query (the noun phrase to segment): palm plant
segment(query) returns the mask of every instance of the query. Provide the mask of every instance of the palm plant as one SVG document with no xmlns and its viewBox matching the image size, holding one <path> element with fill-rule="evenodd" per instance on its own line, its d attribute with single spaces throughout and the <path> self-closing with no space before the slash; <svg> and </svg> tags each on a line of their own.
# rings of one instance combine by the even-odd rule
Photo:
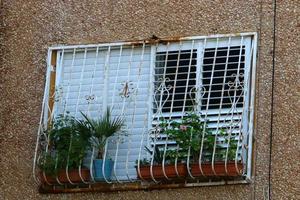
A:
<svg viewBox="0 0 300 200">
<path fill-rule="evenodd" d="M 94 143 L 98 150 L 98 158 L 101 159 L 103 158 L 104 150 L 107 139 L 116 133 L 121 130 L 124 125 L 124 119 L 120 116 L 119 116 L 112 118 L 111 116 L 111 112 L 110 108 L 107 108 L 106 112 L 104 114 L 101 118 L 97 119 L 94 119 L 90 118 L 86 115 L 81 112 L 81 113 L 86 121 L 86 124 L 91 132 L 93 137 L 92 138 Z"/>
</svg>

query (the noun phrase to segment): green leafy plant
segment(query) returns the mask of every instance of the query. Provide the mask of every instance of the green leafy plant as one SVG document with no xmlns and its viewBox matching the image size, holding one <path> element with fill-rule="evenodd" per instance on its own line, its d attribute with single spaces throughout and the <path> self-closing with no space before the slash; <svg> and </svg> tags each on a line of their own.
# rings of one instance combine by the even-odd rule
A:
<svg viewBox="0 0 300 200">
<path fill-rule="evenodd" d="M 56 161 L 55 156 L 51 155 L 51 153 L 47 152 L 43 152 L 40 157 L 39 159 L 39 163 L 38 164 L 40 169 L 47 175 L 56 175 L 58 171 L 54 168 L 56 168 Z"/>
<path fill-rule="evenodd" d="M 98 158 L 102 160 L 103 156 L 104 150 L 107 139 L 116 133 L 120 131 L 124 125 L 124 119 L 120 116 L 118 116 L 114 118 L 111 117 L 111 112 L 110 108 L 107 108 L 106 112 L 104 114 L 101 118 L 97 119 L 93 119 L 82 113 L 81 113 L 85 120 L 82 125 L 87 129 L 93 137 L 92 138 L 93 142 L 96 146 L 97 149 L 98 147 Z"/>
<path fill-rule="evenodd" d="M 156 164 L 161 164 L 163 162 L 164 152 L 165 151 L 160 150 L 158 146 L 155 146 L 154 151 L 154 152 L 146 146 L 145 145 L 145 150 L 150 154 L 154 153 L 153 158 L 153 162 Z"/>
<path fill-rule="evenodd" d="M 226 134 L 226 132 L 222 130 L 219 134 L 219 138 L 223 139 L 225 145 L 226 143 L 227 147 L 222 147 L 221 145 L 217 145 L 216 154 L 215 160 L 218 161 L 225 161 L 226 157 L 226 153 L 227 155 L 227 159 L 228 161 L 232 161 L 235 160 L 236 156 L 236 154 L 238 143 L 237 145 L 238 141 L 235 139 L 235 135 L 231 136 Z"/>
<path fill-rule="evenodd" d="M 195 160 L 199 157 L 200 147 L 200 141 L 201 141 L 204 128 L 204 124 L 201 121 L 200 117 L 196 114 L 192 112 L 187 114 L 181 121 L 164 121 L 160 124 L 163 129 L 164 129 L 164 133 L 167 134 L 170 140 L 174 140 L 177 144 L 179 148 L 177 153 L 177 157 L 178 156 L 182 158 L 185 157 L 185 159 L 188 155 L 188 151 L 190 151 L 190 153 L 191 157 Z M 208 139 L 210 139 L 209 136 Z"/>
<path fill-rule="evenodd" d="M 136 165 L 138 165 L 138 161 L 142 167 L 143 166 L 150 165 L 150 161 L 148 159 L 144 158 L 144 159 L 139 160 L 141 161 L 137 160 L 136 159 L 136 163 L 135 161 Z"/>
<path fill-rule="evenodd" d="M 168 121 L 165 120 L 160 123 L 160 127 L 162 128 L 164 133 L 168 136 L 169 139 L 175 141 L 179 148 L 175 156 L 182 158 L 180 159 L 187 158 L 189 154 L 191 158 L 195 162 L 199 161 L 199 157 L 201 146 L 202 148 L 202 154 L 201 161 L 212 161 L 212 155 L 214 148 L 216 137 L 208 127 L 205 124 L 201 119 L 199 115 L 194 112 L 190 112 L 180 121 L 174 121 L 176 120 Z M 228 144 L 228 155 L 227 160 L 234 160 L 237 146 L 237 141 L 232 138 L 231 137 L 229 142 L 229 137 L 223 129 L 219 129 L 217 134 L 219 138 L 225 138 L 225 143 Z M 227 148 L 222 147 L 221 145 L 217 143 L 215 153 L 215 160 L 220 161 L 225 160 Z M 201 142 L 203 137 L 203 145 Z"/>
<path fill-rule="evenodd" d="M 91 144 L 90 139 L 92 135 L 90 133 L 86 127 L 85 122 L 81 120 L 77 120 L 73 117 L 68 115 L 60 115 L 56 118 L 55 118 L 50 126 L 51 128 L 45 132 L 49 139 L 49 147 L 48 151 L 43 153 L 40 158 L 38 164 L 41 170 L 42 170 L 48 175 L 56 175 L 60 170 L 68 168 L 69 170 L 78 168 L 80 166 L 83 159 L 86 154 L 86 151 L 91 148 Z"/>
<path fill-rule="evenodd" d="M 164 160 L 165 164 L 171 164 L 175 163 L 175 162 L 176 156 L 178 160 L 178 156 L 177 153 L 175 149 L 168 149 L 164 150 L 164 148 L 160 148 L 159 146 L 155 146 L 155 147 L 152 151 L 149 147 L 145 146 L 145 150 L 152 156 L 153 154 L 153 164 L 155 165 L 159 165 L 163 163 Z M 147 159 L 145 158 L 141 160 L 140 161 L 140 165 L 150 165 L 151 161 L 151 159 Z M 136 165 L 138 162 L 138 160 L 136 160 Z"/>
</svg>

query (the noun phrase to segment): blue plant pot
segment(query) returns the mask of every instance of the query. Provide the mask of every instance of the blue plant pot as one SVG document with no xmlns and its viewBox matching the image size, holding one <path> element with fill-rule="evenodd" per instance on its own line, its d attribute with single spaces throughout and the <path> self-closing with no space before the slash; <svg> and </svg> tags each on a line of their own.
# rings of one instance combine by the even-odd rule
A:
<svg viewBox="0 0 300 200">
<path fill-rule="evenodd" d="M 104 176 L 105 175 L 106 180 L 110 180 L 111 179 L 111 175 L 114 162 L 112 160 L 106 159 L 107 160 L 99 159 L 94 159 L 93 162 L 93 174 L 95 181 L 105 181 Z M 104 174 L 103 171 L 103 161 L 104 163 Z"/>
</svg>

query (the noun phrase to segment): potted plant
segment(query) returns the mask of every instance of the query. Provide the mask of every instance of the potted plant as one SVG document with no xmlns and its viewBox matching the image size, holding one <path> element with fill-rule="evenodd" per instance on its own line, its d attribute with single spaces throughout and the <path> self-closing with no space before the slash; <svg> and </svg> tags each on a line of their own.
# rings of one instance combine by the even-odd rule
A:
<svg viewBox="0 0 300 200">
<path fill-rule="evenodd" d="M 237 141 L 233 137 L 235 136 L 230 137 L 222 128 L 217 133 L 219 138 L 223 137 L 224 141 L 228 146 L 228 150 L 221 145 L 216 142 L 216 148 L 215 153 L 214 162 L 212 162 L 212 158 L 215 141 L 216 138 L 212 131 L 206 127 L 198 114 L 191 112 L 186 115 L 180 122 L 176 121 L 169 122 L 167 126 L 166 123 L 162 123 L 165 130 L 164 133 L 167 134 L 169 138 L 177 143 L 179 147 L 179 153 L 184 156 L 186 156 L 186 160 L 190 162 L 190 171 L 193 176 L 240 176 L 243 168 L 243 164 L 240 161 L 236 163 L 234 160 L 237 147 Z M 200 163 L 199 160 L 201 147 L 202 145 L 202 153 Z M 203 144 L 201 142 L 203 137 Z M 226 158 L 226 153 L 227 155 L 227 161 Z"/>
<path fill-rule="evenodd" d="M 165 179 L 166 177 L 172 179 L 185 177 L 187 174 L 186 164 L 182 163 L 180 158 L 178 158 L 178 155 L 176 150 L 172 149 L 167 149 L 166 152 L 162 149 L 161 149 L 157 146 L 156 145 L 153 151 L 151 150 L 147 147 L 145 147 L 145 150 L 150 154 L 154 154 L 153 157 L 153 164 L 151 168 L 151 160 L 144 159 L 139 161 L 138 160 L 136 161 L 137 165 L 136 168 L 138 176 L 139 179 L 148 180 L 152 180 L 152 177 L 156 180 Z M 176 154 L 177 156 L 177 164 L 176 161 Z M 152 176 L 151 175 L 151 170 L 152 172 Z M 165 157 L 164 159 L 164 155 L 165 153 Z M 164 164 L 163 166 L 163 162 L 164 160 Z"/>
<path fill-rule="evenodd" d="M 219 144 L 216 145 L 214 160 L 212 160 L 212 157 L 215 140 L 215 136 L 208 130 L 204 136 L 203 149 L 203 154 L 201 157 L 201 162 L 195 162 L 191 164 L 191 173 L 195 176 L 205 176 L 210 177 L 214 176 L 223 177 L 228 177 L 241 176 L 243 168 L 243 163 L 240 161 L 235 162 L 235 158 L 237 149 L 237 142 L 233 136 L 229 136 L 222 128 L 218 133 L 218 138 L 223 139 L 224 143 L 228 146 L 226 147 Z M 199 153 L 197 156 L 199 157 Z"/>
<path fill-rule="evenodd" d="M 56 177 L 60 183 L 65 183 L 70 183 L 68 182 L 76 183 L 84 181 L 88 181 L 90 178 L 89 170 L 81 166 L 82 161 L 88 149 L 91 148 L 90 138 L 91 136 L 89 132 L 85 126 L 85 122 L 77 120 L 73 117 L 68 115 L 68 112 L 67 115 L 60 115 L 54 119 L 52 124 L 50 124 L 50 129 L 45 131 L 46 136 L 49 138 L 48 143 L 49 149 L 40 155 L 38 163 L 39 167 L 41 170 L 41 180 L 43 183 L 47 182 L 53 184 L 57 183 Z"/>
<path fill-rule="evenodd" d="M 105 179 L 109 180 L 111 176 L 112 169 L 114 164 L 112 160 L 107 158 L 103 159 L 105 151 L 105 146 L 108 138 L 112 136 L 116 133 L 120 131 L 124 125 L 124 119 L 119 116 L 112 118 L 111 115 L 111 111 L 108 107 L 106 111 L 101 118 L 97 119 L 93 119 L 82 113 L 83 116 L 86 121 L 87 128 L 88 128 L 92 136 L 92 141 L 93 145 L 97 148 L 98 152 L 97 158 L 93 160 L 93 173 L 95 181 L 105 181 Z"/>
</svg>

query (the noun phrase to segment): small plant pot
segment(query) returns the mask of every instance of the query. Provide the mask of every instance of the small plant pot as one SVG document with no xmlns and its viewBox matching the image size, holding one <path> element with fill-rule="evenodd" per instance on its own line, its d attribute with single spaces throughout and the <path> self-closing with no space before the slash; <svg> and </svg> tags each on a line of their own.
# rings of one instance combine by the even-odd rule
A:
<svg viewBox="0 0 300 200">
<path fill-rule="evenodd" d="M 66 171 L 64 170 L 59 171 L 59 173 L 55 176 L 46 175 L 45 178 L 42 172 L 40 174 L 40 179 L 43 184 L 47 184 L 47 182 L 51 184 L 58 184 L 58 181 L 56 180 L 56 176 L 58 178 L 59 182 L 65 184 L 70 183 L 70 181 L 73 183 L 82 183 L 83 181 L 88 182 L 90 179 L 90 173 L 89 169 L 82 169 L 80 170 L 81 174 L 81 177 L 78 169 L 68 170 L 68 177 Z M 69 180 L 68 178 L 69 176 Z"/>
<path fill-rule="evenodd" d="M 93 162 L 93 174 L 95 181 L 103 182 L 106 178 L 106 180 L 110 180 L 111 178 L 112 169 L 114 164 L 115 163 L 111 160 L 107 159 L 106 160 L 100 159 L 94 159 Z M 104 171 L 103 168 L 103 163 L 104 165 Z"/>
<path fill-rule="evenodd" d="M 227 166 L 225 166 L 225 162 L 215 162 L 214 165 L 214 170 L 213 172 L 213 167 L 211 162 L 206 162 L 201 164 L 202 172 L 201 174 L 199 163 L 195 164 L 191 164 L 191 173 L 192 175 L 197 177 L 201 176 L 214 177 L 234 177 L 241 176 L 242 174 L 243 167 L 243 163 L 237 163 L 237 169 L 234 161 L 229 161 L 228 163 L 227 161 Z M 215 170 L 215 174 L 214 172 Z"/>
<path fill-rule="evenodd" d="M 170 165 L 166 165 L 164 166 L 165 174 L 164 174 L 162 165 L 153 165 L 152 169 L 153 175 L 154 178 L 159 180 L 160 179 L 166 179 L 166 177 L 165 176 L 166 175 L 169 178 L 182 178 L 187 176 L 187 169 L 186 164 L 180 163 L 178 163 L 177 166 L 177 170 L 178 174 L 176 173 L 176 169 L 175 164 Z M 147 166 L 140 166 L 140 175 L 138 172 L 138 168 L 136 167 L 137 172 L 138 176 L 139 179 L 150 180 L 152 180 L 151 173 L 151 166 L 149 165 L 145 165 Z"/>
</svg>

